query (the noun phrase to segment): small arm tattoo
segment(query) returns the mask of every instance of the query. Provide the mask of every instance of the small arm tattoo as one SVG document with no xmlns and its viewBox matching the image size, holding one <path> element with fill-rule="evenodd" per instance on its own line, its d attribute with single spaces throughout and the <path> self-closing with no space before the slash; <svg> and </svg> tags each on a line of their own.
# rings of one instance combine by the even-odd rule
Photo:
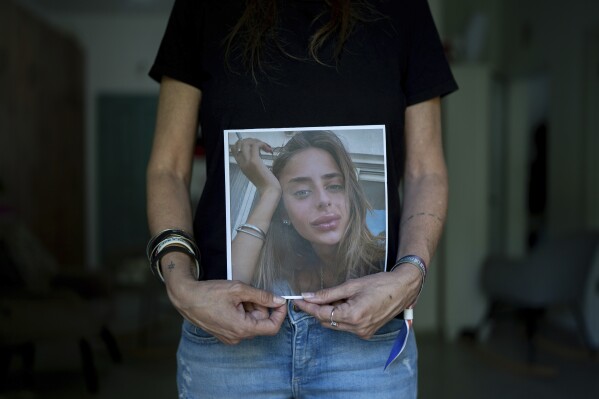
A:
<svg viewBox="0 0 599 399">
<path fill-rule="evenodd" d="M 167 269 L 172 272 L 175 269 L 176 265 L 174 262 L 175 261 L 170 260 L 172 261 L 167 265 Z M 197 274 L 195 265 L 190 265 L 189 268 L 190 272 L 194 277 Z"/>
<path fill-rule="evenodd" d="M 171 261 L 171 263 L 167 265 L 167 267 L 171 272 L 175 267 L 176 266 L 173 261 Z"/>
<path fill-rule="evenodd" d="M 437 215 L 432 213 L 424 212 L 420 212 L 411 215 L 404 220 L 401 224 L 401 226 L 405 225 L 407 223 L 411 220 L 417 217 L 421 217 L 424 216 L 433 218 L 439 222 L 444 223 L 443 219 Z"/>
</svg>

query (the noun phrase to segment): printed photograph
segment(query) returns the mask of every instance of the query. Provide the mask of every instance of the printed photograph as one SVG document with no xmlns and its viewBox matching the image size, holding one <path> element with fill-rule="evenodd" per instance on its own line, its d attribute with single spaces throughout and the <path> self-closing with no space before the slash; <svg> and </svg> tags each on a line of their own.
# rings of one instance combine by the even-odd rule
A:
<svg viewBox="0 0 599 399">
<path fill-rule="evenodd" d="M 340 284 L 347 280 L 385 270 L 387 247 L 387 210 L 385 140 L 385 127 L 380 125 L 368 126 L 319 127 L 283 129 L 228 130 L 224 132 L 225 170 L 228 232 L 227 238 L 228 279 L 241 281 L 288 298 L 300 297 L 302 292 L 312 292 Z"/>
</svg>

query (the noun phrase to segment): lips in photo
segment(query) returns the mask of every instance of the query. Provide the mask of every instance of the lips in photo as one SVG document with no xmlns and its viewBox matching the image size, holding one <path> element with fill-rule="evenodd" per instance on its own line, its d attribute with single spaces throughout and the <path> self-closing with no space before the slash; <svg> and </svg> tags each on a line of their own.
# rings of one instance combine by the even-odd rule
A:
<svg viewBox="0 0 599 399">
<path fill-rule="evenodd" d="M 324 231 L 328 231 L 336 229 L 339 225 L 340 215 L 334 214 L 328 214 L 319 217 L 310 223 L 311 225 L 318 230 Z"/>
</svg>

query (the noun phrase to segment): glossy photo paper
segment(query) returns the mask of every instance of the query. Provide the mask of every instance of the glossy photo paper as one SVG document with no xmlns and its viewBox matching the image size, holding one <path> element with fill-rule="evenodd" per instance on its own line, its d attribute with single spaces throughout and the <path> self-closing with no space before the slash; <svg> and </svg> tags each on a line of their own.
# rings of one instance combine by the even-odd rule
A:
<svg viewBox="0 0 599 399">
<path fill-rule="evenodd" d="M 381 125 L 356 126 L 236 130 L 224 131 L 225 179 L 227 210 L 227 246 L 228 278 L 245 282 L 288 298 L 301 297 L 301 292 L 312 292 L 337 285 L 349 279 L 385 270 L 387 254 L 387 213 L 385 127 Z"/>
</svg>

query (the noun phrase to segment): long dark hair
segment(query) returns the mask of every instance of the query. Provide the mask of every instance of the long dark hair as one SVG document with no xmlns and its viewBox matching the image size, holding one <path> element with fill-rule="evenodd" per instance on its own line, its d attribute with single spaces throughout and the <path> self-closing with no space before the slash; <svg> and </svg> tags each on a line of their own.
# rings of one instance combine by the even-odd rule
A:
<svg viewBox="0 0 599 399">
<path fill-rule="evenodd" d="M 284 54 L 293 58 L 297 58 L 285 51 L 277 37 L 277 25 L 279 13 L 277 0 L 246 0 L 247 4 L 244 12 L 225 39 L 225 56 L 228 64 L 233 51 L 236 51 L 243 65 L 252 75 L 256 80 L 256 71 L 265 72 L 264 66 L 266 49 L 268 45 L 273 45 Z M 345 44 L 358 22 L 371 21 L 380 17 L 369 4 L 367 0 L 323 0 L 327 7 L 314 18 L 314 23 L 325 15 L 330 12 L 330 19 L 320 27 L 316 31 L 310 38 L 307 51 L 310 57 L 320 64 L 327 65 L 321 56 L 320 51 L 327 41 L 334 40 L 333 60 L 338 60 L 343 50 Z"/>
</svg>

